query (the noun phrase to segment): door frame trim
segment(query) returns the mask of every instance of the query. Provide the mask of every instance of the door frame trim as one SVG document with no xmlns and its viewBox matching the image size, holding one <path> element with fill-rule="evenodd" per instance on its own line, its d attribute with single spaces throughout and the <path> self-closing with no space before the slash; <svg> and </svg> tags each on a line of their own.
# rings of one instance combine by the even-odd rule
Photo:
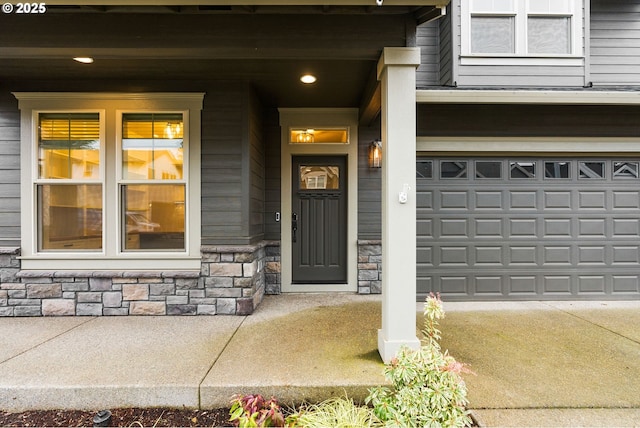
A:
<svg viewBox="0 0 640 428">
<path fill-rule="evenodd" d="M 339 108 L 301 109 L 280 108 L 281 144 L 281 292 L 357 292 L 357 249 L 358 153 L 358 109 Z M 347 155 L 347 244 L 347 282 L 343 284 L 292 284 L 292 247 L 291 243 L 292 183 L 292 159 L 293 155 Z M 309 128 L 332 127 L 349 127 L 349 144 L 290 144 L 289 139 L 289 131 L 291 127 Z"/>
</svg>

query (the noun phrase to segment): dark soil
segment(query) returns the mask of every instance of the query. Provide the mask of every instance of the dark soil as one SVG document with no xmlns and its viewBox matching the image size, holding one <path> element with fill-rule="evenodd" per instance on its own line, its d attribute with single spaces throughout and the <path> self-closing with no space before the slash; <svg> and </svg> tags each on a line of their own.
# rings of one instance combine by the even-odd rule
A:
<svg viewBox="0 0 640 428">
<path fill-rule="evenodd" d="M 221 427 L 233 426 L 229 421 L 229 409 L 198 410 L 184 409 L 152 408 L 141 409 L 136 407 L 126 409 L 109 409 L 112 415 L 109 426 L 114 427 Z M 0 410 L 0 427 L 94 427 L 93 421 L 98 411 L 77 411 L 61 410 L 29 411 L 18 413 L 10 413 Z"/>
<path fill-rule="evenodd" d="M 115 427 L 143 428 L 148 427 L 230 427 L 234 425 L 229 422 L 229 409 L 198 410 L 184 409 L 154 408 L 128 408 L 110 410 L 112 415 L 108 426 Z M 67 410 L 45 410 L 29 411 L 18 413 L 11 413 L 0 410 L 0 427 L 94 427 L 93 421 L 98 412 Z M 472 427 L 479 427 L 477 421 L 472 417 Z"/>
</svg>

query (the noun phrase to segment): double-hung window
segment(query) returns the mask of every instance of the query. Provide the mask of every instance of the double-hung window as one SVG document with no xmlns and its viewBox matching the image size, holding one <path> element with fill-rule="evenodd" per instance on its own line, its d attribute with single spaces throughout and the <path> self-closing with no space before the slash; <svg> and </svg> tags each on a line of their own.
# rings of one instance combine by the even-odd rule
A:
<svg viewBox="0 0 640 428">
<path fill-rule="evenodd" d="M 463 64 L 484 63 L 525 64 L 552 64 L 556 61 L 564 62 L 581 57 L 582 29 L 583 25 L 582 18 L 583 9 L 582 0 L 462 0 L 461 5 L 461 44 Z"/>
<path fill-rule="evenodd" d="M 16 93 L 22 114 L 22 265 L 24 269 L 115 270 L 133 270 L 200 269 L 200 114 L 203 94 L 48 94 Z"/>
<path fill-rule="evenodd" d="M 94 252 L 103 250 L 103 163 L 103 148 L 104 136 L 100 112 L 58 112 L 52 113 L 42 112 L 37 114 L 37 167 L 35 180 L 37 247 L 39 251 L 79 251 Z"/>
</svg>

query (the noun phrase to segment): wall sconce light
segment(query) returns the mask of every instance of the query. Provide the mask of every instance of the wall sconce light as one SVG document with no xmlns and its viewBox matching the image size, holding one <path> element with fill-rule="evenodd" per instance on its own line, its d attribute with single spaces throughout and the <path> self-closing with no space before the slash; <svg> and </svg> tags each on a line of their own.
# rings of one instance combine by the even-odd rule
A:
<svg viewBox="0 0 640 428">
<path fill-rule="evenodd" d="M 382 141 L 378 139 L 372 142 L 369 147 L 369 164 L 370 168 L 381 168 L 382 154 Z"/>
</svg>

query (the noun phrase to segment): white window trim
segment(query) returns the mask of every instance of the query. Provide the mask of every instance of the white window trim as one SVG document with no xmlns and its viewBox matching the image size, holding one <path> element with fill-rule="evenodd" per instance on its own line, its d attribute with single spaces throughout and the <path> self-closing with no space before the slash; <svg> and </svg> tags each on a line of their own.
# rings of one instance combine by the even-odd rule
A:
<svg viewBox="0 0 640 428">
<path fill-rule="evenodd" d="M 584 59 L 582 46 L 584 38 L 583 25 L 583 0 L 571 0 L 570 6 L 572 10 L 570 14 L 528 14 L 528 0 L 514 0 L 517 9 L 513 11 L 498 11 L 486 14 L 490 16 L 502 15 L 509 16 L 515 16 L 516 21 L 515 25 L 516 37 L 514 54 L 497 54 L 471 53 L 471 13 L 469 0 L 461 0 L 460 4 L 461 16 L 461 52 L 460 61 L 461 65 L 491 65 L 514 66 L 534 65 L 543 66 L 580 66 L 584 64 Z M 571 54 L 528 54 L 527 49 L 527 19 L 528 15 L 545 16 L 571 16 Z"/>
<path fill-rule="evenodd" d="M 15 93 L 21 112 L 21 250 L 22 268 L 29 270 L 117 271 L 132 270 L 200 270 L 201 257 L 200 252 L 201 196 L 200 164 L 201 116 L 203 93 Z M 120 147 L 118 126 L 124 111 L 147 112 L 180 112 L 184 114 L 185 132 L 188 136 L 188 154 L 185 159 L 184 180 L 186 184 L 187 207 L 186 211 L 185 250 L 154 252 L 121 252 L 119 239 L 105 239 L 106 235 L 119 236 L 120 220 L 117 211 L 105 209 L 117 200 L 120 180 L 114 174 L 121 172 L 117 162 L 121 155 L 118 151 Z M 37 252 L 37 197 L 36 193 L 37 169 L 37 119 L 40 112 L 82 112 L 100 112 L 101 128 L 101 178 L 103 185 L 103 205 L 104 209 L 103 250 L 95 252 Z"/>
</svg>

